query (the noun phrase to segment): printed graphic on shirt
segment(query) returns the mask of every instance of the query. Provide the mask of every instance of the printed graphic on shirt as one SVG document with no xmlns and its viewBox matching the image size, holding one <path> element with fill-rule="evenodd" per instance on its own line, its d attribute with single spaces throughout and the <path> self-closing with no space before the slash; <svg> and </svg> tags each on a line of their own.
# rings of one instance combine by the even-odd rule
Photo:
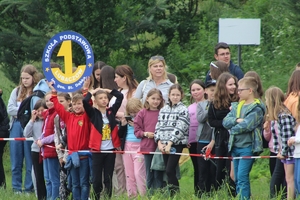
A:
<svg viewBox="0 0 300 200">
<path fill-rule="evenodd" d="M 78 125 L 81 126 L 83 125 L 83 121 L 81 119 L 79 122 L 78 120 Z"/>
<path fill-rule="evenodd" d="M 109 140 L 111 140 L 111 132 L 110 125 L 108 124 L 103 124 L 102 133 L 102 141 Z"/>
</svg>

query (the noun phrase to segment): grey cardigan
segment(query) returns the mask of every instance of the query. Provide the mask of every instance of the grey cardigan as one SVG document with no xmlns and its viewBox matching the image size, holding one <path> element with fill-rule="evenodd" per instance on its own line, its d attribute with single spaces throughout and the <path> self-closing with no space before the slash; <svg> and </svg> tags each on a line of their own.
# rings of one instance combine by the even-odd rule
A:
<svg viewBox="0 0 300 200">
<path fill-rule="evenodd" d="M 199 139 L 205 124 L 205 126 L 209 126 L 208 119 L 208 115 L 209 101 L 205 100 L 206 101 L 202 101 L 197 104 L 197 120 L 199 124 L 198 126 L 196 138 L 197 142 Z M 215 140 L 215 137 L 213 133 L 211 139 L 211 140 Z"/>
</svg>

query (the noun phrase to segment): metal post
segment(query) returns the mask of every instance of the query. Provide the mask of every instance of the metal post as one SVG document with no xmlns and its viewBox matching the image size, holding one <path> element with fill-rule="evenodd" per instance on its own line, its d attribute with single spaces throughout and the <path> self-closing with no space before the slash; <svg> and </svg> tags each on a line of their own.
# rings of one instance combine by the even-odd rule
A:
<svg viewBox="0 0 300 200">
<path fill-rule="evenodd" d="M 242 68 L 241 65 L 242 61 L 241 56 L 241 45 L 238 45 L 238 64 L 240 68 Z"/>
</svg>

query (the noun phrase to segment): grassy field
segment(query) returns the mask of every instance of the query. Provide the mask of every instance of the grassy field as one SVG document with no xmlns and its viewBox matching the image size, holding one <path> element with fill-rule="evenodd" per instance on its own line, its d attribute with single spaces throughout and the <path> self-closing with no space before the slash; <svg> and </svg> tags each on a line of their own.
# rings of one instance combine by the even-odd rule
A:
<svg viewBox="0 0 300 200">
<path fill-rule="evenodd" d="M 250 176 L 251 182 L 252 196 L 252 200 L 264 200 L 268 199 L 269 189 L 270 176 L 268 170 L 268 159 L 261 159 L 256 161 L 252 169 Z M 199 199 L 193 195 L 193 170 L 192 163 L 190 159 L 180 166 L 182 179 L 180 181 L 180 193 L 172 199 L 184 199 L 188 200 Z M 17 195 L 12 192 L 11 180 L 10 163 L 9 153 L 7 144 L 4 158 L 7 186 L 7 190 L 0 189 L 0 200 L 4 200 L 11 199 L 13 200 L 17 199 L 24 200 L 28 200 L 35 199 L 35 195 L 26 196 L 25 194 Z M 212 194 L 206 196 L 202 196 L 201 200 L 202 199 L 213 200 L 227 200 L 234 199 L 229 196 L 225 188 L 220 189 L 222 190 L 216 192 L 212 192 Z M 150 198 L 144 197 L 139 197 L 136 199 L 149 199 L 153 200 L 158 199 L 167 199 L 165 194 L 158 193 Z M 126 195 L 119 197 L 115 197 L 111 199 L 128 199 Z M 267 152 L 264 153 L 267 154 Z"/>
</svg>

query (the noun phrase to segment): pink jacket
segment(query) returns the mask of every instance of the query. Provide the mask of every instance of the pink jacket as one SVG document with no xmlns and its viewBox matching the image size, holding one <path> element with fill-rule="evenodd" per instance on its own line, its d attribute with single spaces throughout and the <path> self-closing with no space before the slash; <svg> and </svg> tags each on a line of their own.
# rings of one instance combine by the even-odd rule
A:
<svg viewBox="0 0 300 200">
<path fill-rule="evenodd" d="M 263 134 L 264 137 L 268 143 L 269 148 L 272 153 L 277 153 L 279 152 L 275 152 L 273 146 L 273 137 L 271 132 L 271 128 L 269 128 L 269 130 L 264 129 Z M 276 120 L 274 121 L 275 125 L 275 130 L 277 137 L 279 132 L 278 128 L 278 124 Z M 269 122 L 269 124 L 272 124 L 270 122 Z M 272 125 L 270 125 L 268 125 L 270 126 Z"/>
</svg>

